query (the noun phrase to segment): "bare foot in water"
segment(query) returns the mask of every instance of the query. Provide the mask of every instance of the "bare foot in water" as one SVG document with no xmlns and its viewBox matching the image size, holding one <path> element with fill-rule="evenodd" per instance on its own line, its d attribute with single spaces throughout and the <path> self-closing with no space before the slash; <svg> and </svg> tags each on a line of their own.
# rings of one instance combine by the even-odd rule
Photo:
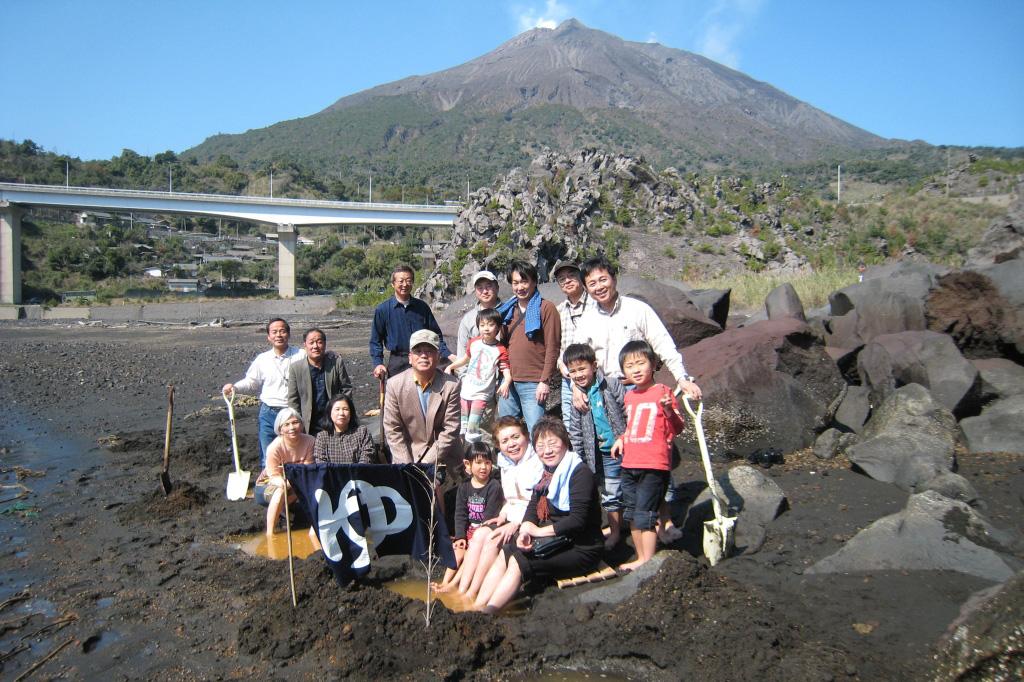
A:
<svg viewBox="0 0 1024 682">
<path fill-rule="evenodd" d="M 431 582 L 431 588 L 433 592 L 440 593 L 448 593 L 454 589 L 455 585 L 454 583 L 441 583 Z"/>
</svg>

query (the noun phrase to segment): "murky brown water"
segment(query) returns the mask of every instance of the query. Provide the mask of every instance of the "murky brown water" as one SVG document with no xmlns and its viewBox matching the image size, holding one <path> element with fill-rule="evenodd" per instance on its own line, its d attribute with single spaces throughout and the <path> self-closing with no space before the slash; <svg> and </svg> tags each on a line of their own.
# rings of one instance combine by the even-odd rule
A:
<svg viewBox="0 0 1024 682">
<path fill-rule="evenodd" d="M 269 537 L 263 532 L 249 536 L 243 536 L 236 539 L 242 551 L 251 556 L 266 558 L 273 560 L 284 560 L 288 558 L 288 545 L 287 534 L 283 532 L 276 533 Z M 292 530 L 292 555 L 297 558 L 304 559 L 317 551 L 310 538 L 307 529 Z"/>
<path fill-rule="evenodd" d="M 426 602 L 426 582 L 421 578 L 403 578 L 384 584 L 388 589 L 406 597 Z M 456 591 L 439 594 L 435 592 L 431 593 L 433 599 L 438 599 L 450 610 L 454 612 L 464 612 L 472 609 L 473 601 Z"/>
</svg>

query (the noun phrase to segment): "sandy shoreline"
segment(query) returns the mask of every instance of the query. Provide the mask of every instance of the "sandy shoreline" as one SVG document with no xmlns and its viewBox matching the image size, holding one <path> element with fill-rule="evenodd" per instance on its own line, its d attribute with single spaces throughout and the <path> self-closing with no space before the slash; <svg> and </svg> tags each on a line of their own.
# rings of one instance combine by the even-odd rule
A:
<svg viewBox="0 0 1024 682">
<path fill-rule="evenodd" d="M 441 610 L 429 633 L 423 630 L 422 606 L 378 587 L 381 581 L 404 571 L 404 562 L 385 562 L 362 587 L 341 593 L 327 578 L 318 557 L 298 563 L 301 618 L 289 607 L 285 565 L 245 556 L 227 539 L 260 529 L 263 517 L 251 503 L 229 503 L 222 494 L 230 459 L 224 404 L 215 399 L 219 385 L 239 377 L 266 340 L 260 328 L 115 328 L 17 324 L 0 326 L 0 388 L 9 405 L 0 415 L 0 446 L 5 485 L 17 480 L 16 464 L 46 474 L 20 480 L 31 490 L 23 510 L 0 515 L 0 602 L 24 591 L 30 596 L 0 611 L 0 622 L 26 616 L 24 625 L 0 633 L 0 653 L 14 649 L 20 637 L 73 613 L 76 619 L 28 640 L 32 646 L 2 662 L 4 678 L 16 676 L 70 637 L 75 640 L 39 670 L 49 676 L 135 678 L 161 676 L 184 679 L 254 676 L 513 679 L 568 665 L 630 674 L 637 679 L 677 679 L 690 673 L 708 679 L 925 679 L 932 668 L 933 646 L 971 593 L 991 583 L 951 572 L 879 572 L 853 575 L 805 576 L 802 571 L 877 518 L 904 507 L 907 493 L 851 472 L 842 460 L 825 464 L 804 453 L 766 472 L 787 493 L 790 509 L 772 524 L 762 551 L 730 560 L 711 570 L 684 552 L 670 551 L 659 574 L 622 604 L 577 602 L 583 588 L 534 596 L 525 614 L 493 619 Z M 963 456 L 960 472 L 978 488 L 994 525 L 1019 533 L 1024 456 Z M 376 389 L 367 355 L 368 319 L 327 329 L 330 344 L 347 362 L 361 412 L 376 403 Z M 170 474 L 177 490 L 166 499 L 157 490 L 168 381 L 177 384 Z M 239 436 L 246 467 L 255 470 L 255 409 L 239 409 Z M 683 462 L 682 480 L 699 480 L 696 464 Z M 114 448 L 100 448 L 96 439 L 116 435 Z"/>
</svg>

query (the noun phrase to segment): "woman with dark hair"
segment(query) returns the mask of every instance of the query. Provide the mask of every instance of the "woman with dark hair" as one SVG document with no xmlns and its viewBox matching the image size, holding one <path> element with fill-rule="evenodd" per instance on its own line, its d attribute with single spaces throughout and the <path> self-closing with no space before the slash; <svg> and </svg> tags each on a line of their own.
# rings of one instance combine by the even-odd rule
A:
<svg viewBox="0 0 1024 682">
<path fill-rule="evenodd" d="M 570 441 L 563 422 L 555 417 L 541 417 L 533 431 L 533 445 L 544 467 L 541 479 L 535 486 L 515 543 L 506 544 L 491 566 L 480 589 L 475 605 L 481 611 L 493 613 L 508 603 L 525 582 L 542 582 L 584 574 L 595 569 L 600 560 L 603 549 L 600 505 L 594 475 L 578 455 L 570 450 Z"/>
<path fill-rule="evenodd" d="M 317 434 L 313 449 L 314 463 L 351 464 L 374 464 L 375 447 L 371 437 L 366 428 L 358 424 L 355 407 L 351 397 L 343 394 L 330 401 L 327 410 L 329 420 L 324 430 Z"/>
</svg>

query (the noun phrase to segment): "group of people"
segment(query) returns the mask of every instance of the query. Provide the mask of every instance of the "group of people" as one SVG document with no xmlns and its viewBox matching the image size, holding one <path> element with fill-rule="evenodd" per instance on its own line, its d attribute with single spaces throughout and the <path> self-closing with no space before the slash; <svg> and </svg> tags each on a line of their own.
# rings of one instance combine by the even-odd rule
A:
<svg viewBox="0 0 1024 682">
<path fill-rule="evenodd" d="M 276 318 L 266 326 L 271 349 L 258 355 L 241 381 L 223 386 L 223 391 L 260 394 L 259 433 L 262 471 L 257 480 L 256 500 L 267 507 L 267 533 L 272 533 L 285 500 L 284 463 L 418 463 L 461 469 L 466 474 L 456 493 L 453 540 L 460 566 L 447 574 L 438 589 L 458 590 L 472 597 L 480 610 L 501 609 L 524 583 L 578 575 L 594 570 L 605 550 L 618 544 L 628 523 L 637 557 L 618 568 L 628 572 L 652 558 L 658 542 L 672 543 L 682 534 L 671 524 L 671 441 L 684 427 L 675 396 L 701 399 L 700 388 L 686 375 L 682 358 L 663 323 L 646 303 L 618 293 L 616 268 L 602 256 L 581 263 L 558 262 L 552 273 L 566 299 L 557 305 L 541 296 L 535 266 L 513 261 L 506 276 L 513 295 L 502 302 L 497 276 L 487 270 L 478 272 L 472 282 L 477 304 L 460 321 L 455 352 L 449 350 L 429 305 L 411 295 L 415 272 L 404 264 L 392 272 L 393 296 L 376 308 L 368 346 L 375 376 L 387 382 L 382 417 L 384 456 L 378 459 L 370 434 L 358 422 L 348 373 L 342 359 L 326 349 L 326 336 L 320 328 L 306 331 L 302 350 L 289 346 L 289 324 Z M 561 417 L 545 414 L 551 385 L 561 378 Z M 662 363 L 676 379 L 673 387 L 655 384 L 654 372 Z M 490 446 L 483 437 L 485 415 L 495 411 Z M 602 508 L 609 523 L 602 531 Z"/>
</svg>

